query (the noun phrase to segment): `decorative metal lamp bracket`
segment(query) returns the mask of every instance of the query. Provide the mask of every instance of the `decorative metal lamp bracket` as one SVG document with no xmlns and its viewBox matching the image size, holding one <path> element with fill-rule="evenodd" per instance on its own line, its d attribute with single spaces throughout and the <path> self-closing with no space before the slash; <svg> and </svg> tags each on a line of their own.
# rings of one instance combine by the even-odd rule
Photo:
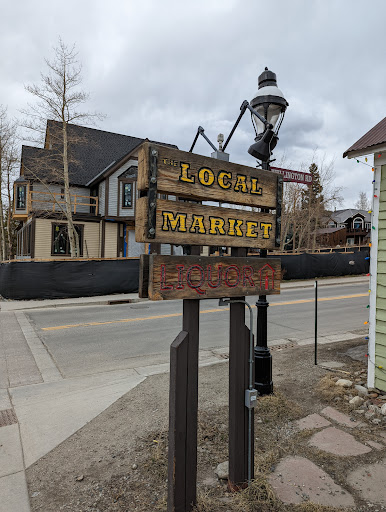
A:
<svg viewBox="0 0 386 512">
<path fill-rule="evenodd" d="M 157 195 L 157 178 L 158 156 L 158 152 L 155 148 L 150 146 L 149 151 L 149 159 L 150 163 L 149 170 L 149 180 L 148 203 L 148 232 L 147 234 L 148 238 L 155 238 L 156 230 L 156 217 Z"/>
<path fill-rule="evenodd" d="M 275 243 L 276 247 L 280 247 L 281 237 L 281 223 L 282 207 L 283 185 L 283 178 L 280 174 L 277 177 L 277 193 L 276 202 L 277 206 L 276 211 L 276 215 L 275 238 Z"/>
</svg>

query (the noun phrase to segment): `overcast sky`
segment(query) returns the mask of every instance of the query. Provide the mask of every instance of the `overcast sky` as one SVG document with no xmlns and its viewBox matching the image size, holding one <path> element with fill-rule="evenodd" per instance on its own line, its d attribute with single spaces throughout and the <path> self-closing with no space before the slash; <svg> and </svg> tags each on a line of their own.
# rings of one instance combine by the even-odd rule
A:
<svg viewBox="0 0 386 512">
<path fill-rule="evenodd" d="M 278 84 L 289 103 L 274 155 L 283 166 L 296 170 L 309 166 L 313 159 L 335 162 L 335 185 L 343 187 L 344 207 L 353 206 L 361 190 L 371 193 L 372 169 L 341 157 L 343 152 L 386 115 L 386 48 L 384 30 L 386 4 L 385 0 L 269 0 L 196 0 L 192 2 L 164 0 L 68 0 L 61 2 L 43 0 L 1 0 L 0 43 L 2 54 L 0 61 L 0 104 L 7 106 L 10 115 L 15 116 L 31 99 L 24 89 L 25 84 L 39 83 L 40 73 L 46 71 L 44 57 L 50 58 L 60 35 L 67 45 L 76 44 L 83 67 L 84 89 L 92 93 L 87 107 L 105 113 L 106 119 L 97 126 L 103 130 L 177 144 L 181 150 L 189 150 L 198 126 L 202 125 L 214 144 L 220 131 L 227 136 L 237 117 L 243 100 L 252 98 L 257 89 L 258 76 L 266 65 L 277 74 Z M 246 153 L 255 136 L 247 113 L 228 147 L 231 161 L 254 166 L 256 161 Z M 208 156 L 212 149 L 201 139 L 195 150 Z"/>
</svg>

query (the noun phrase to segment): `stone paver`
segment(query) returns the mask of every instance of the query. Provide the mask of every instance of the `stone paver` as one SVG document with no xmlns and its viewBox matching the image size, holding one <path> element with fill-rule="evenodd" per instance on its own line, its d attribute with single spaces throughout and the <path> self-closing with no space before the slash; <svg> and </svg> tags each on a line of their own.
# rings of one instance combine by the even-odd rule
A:
<svg viewBox="0 0 386 512">
<path fill-rule="evenodd" d="M 321 411 L 322 412 L 320 413 L 338 423 L 341 425 L 351 428 L 357 427 L 357 426 L 361 424 L 357 421 L 355 419 L 354 421 L 350 419 L 350 417 L 343 413 L 332 407 L 328 406 Z"/>
<path fill-rule="evenodd" d="M 350 473 L 347 478 L 348 483 L 359 492 L 364 500 L 373 504 L 386 505 L 386 458 L 385 460 L 372 464 L 366 465 L 356 469 Z"/>
<path fill-rule="evenodd" d="M 385 446 L 383 444 L 370 440 L 365 442 L 367 444 L 373 448 L 377 450 L 381 450 L 385 449 Z"/>
<path fill-rule="evenodd" d="M 27 486 L 24 471 L 0 478 L 0 510 L 6 512 L 29 512 L 30 510 L 29 500 Z"/>
<path fill-rule="evenodd" d="M 351 435 L 335 427 L 329 427 L 313 435 L 309 441 L 310 445 L 327 452 L 340 456 L 355 456 L 364 454 L 370 452 L 371 448 L 360 443 Z"/>
<path fill-rule="evenodd" d="M 345 364 L 337 361 L 326 361 L 324 362 L 320 362 L 319 365 L 320 366 L 328 368 L 340 368 L 345 366 Z"/>
<path fill-rule="evenodd" d="M 341 487 L 334 482 L 330 476 L 308 459 L 296 456 L 294 457 L 287 457 L 280 462 L 273 473 L 269 478 L 270 483 L 275 491 L 280 500 L 287 504 L 299 504 L 308 501 L 318 504 L 326 505 L 334 507 L 352 507 L 355 505 L 353 497 Z"/>
<path fill-rule="evenodd" d="M 310 429 L 321 428 L 331 425 L 331 423 L 327 420 L 321 416 L 317 414 L 311 414 L 301 419 L 296 422 L 297 425 L 300 430 Z"/>
<path fill-rule="evenodd" d="M 379 434 L 385 444 L 386 444 L 386 432 L 379 432 Z"/>
</svg>

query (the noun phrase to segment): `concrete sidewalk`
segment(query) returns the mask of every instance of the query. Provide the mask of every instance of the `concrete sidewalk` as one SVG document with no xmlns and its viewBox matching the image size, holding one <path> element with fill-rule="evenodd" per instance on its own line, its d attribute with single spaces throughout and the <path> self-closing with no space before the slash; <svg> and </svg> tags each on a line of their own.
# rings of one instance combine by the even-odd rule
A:
<svg viewBox="0 0 386 512">
<path fill-rule="evenodd" d="M 130 293 L 126 294 L 116 294 L 88 297 L 57 299 L 27 300 L 11 300 L 3 299 L 0 303 L 0 310 L 4 312 L 29 309 L 59 307 L 84 306 L 101 305 L 105 305 L 123 302 L 138 302 L 148 299 L 140 299 L 137 293 Z M 365 283 L 369 281 L 369 276 L 359 275 L 357 276 L 348 276 L 333 278 L 322 278 L 318 279 L 318 286 L 329 286 L 343 284 L 350 284 Z M 314 287 L 315 279 L 310 280 L 287 281 L 282 281 L 281 286 L 281 290 L 307 288 Z"/>
</svg>

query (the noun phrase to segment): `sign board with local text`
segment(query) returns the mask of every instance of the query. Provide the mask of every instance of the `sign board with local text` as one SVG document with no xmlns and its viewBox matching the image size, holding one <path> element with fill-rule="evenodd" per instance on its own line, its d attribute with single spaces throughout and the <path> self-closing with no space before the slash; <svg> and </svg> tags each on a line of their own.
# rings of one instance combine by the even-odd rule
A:
<svg viewBox="0 0 386 512">
<path fill-rule="evenodd" d="M 175 149 L 146 142 L 140 148 L 138 158 L 138 177 L 137 186 L 142 196 L 136 202 L 136 241 L 140 242 L 261 248 L 272 249 L 280 244 L 281 203 L 282 199 L 282 177 L 270 172 L 181 151 Z M 200 204 L 200 200 L 234 204 L 234 209 Z M 159 194 L 173 196 L 178 200 L 159 199 Z"/>
</svg>

